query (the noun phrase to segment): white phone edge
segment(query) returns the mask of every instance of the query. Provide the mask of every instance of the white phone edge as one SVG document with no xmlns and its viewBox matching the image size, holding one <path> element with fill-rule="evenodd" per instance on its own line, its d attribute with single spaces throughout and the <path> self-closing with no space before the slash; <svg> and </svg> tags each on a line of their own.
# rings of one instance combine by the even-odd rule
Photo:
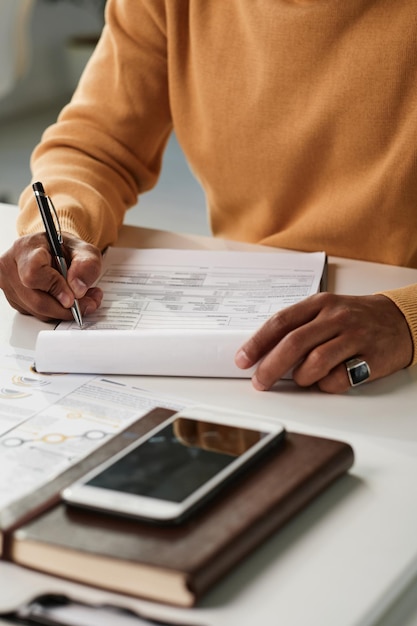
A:
<svg viewBox="0 0 417 626">
<path fill-rule="evenodd" d="M 63 500 L 68 504 L 99 511 L 151 521 L 166 523 L 178 521 L 182 519 L 184 515 L 222 483 L 226 479 L 237 471 L 249 460 L 256 456 L 263 448 L 267 448 L 276 439 L 285 435 L 285 428 L 282 423 L 273 419 L 255 414 L 205 406 L 194 406 L 181 410 L 165 420 L 128 446 L 105 461 L 63 490 L 61 494 Z M 202 486 L 181 502 L 175 502 L 114 491 L 84 484 L 136 448 L 168 424 L 181 417 L 246 428 L 254 428 L 268 431 L 267 435 Z"/>
</svg>

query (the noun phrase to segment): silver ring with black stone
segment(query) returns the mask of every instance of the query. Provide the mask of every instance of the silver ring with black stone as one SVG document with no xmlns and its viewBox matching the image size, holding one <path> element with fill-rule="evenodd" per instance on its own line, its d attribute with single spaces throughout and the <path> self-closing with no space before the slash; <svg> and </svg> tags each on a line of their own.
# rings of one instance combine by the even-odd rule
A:
<svg viewBox="0 0 417 626">
<path fill-rule="evenodd" d="M 354 387 L 359 385 L 365 382 L 370 377 L 371 373 L 370 367 L 366 361 L 362 359 L 358 358 L 352 358 L 345 362 L 348 378 L 351 386 Z"/>
</svg>

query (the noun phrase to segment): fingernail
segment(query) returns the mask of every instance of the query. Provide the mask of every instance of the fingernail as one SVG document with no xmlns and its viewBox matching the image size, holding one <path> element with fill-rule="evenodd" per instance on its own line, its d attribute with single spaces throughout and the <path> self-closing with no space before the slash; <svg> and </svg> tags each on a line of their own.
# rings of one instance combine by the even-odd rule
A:
<svg viewBox="0 0 417 626">
<path fill-rule="evenodd" d="M 252 364 L 246 353 L 243 349 L 241 349 L 236 353 L 235 358 L 235 362 L 238 367 L 244 369 L 250 367 Z"/>
<path fill-rule="evenodd" d="M 68 308 L 72 305 L 73 301 L 69 295 L 65 292 L 61 292 L 55 297 L 64 308 Z"/>
<path fill-rule="evenodd" d="M 73 291 L 75 296 L 78 298 L 84 296 L 88 288 L 86 284 L 80 279 L 78 278 L 74 278 L 71 283 L 71 287 Z"/>
<path fill-rule="evenodd" d="M 255 389 L 256 389 L 259 391 L 265 391 L 267 388 L 264 384 L 259 381 L 255 373 L 252 378 L 252 383 Z"/>
</svg>

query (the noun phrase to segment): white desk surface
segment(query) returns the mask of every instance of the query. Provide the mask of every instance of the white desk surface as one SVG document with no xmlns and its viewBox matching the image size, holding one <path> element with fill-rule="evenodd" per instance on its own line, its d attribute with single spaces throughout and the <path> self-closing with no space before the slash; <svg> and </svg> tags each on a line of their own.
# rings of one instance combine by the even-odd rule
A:
<svg viewBox="0 0 417 626">
<path fill-rule="evenodd" d="M 254 390 L 248 380 L 139 377 L 141 386 L 153 390 L 177 395 L 196 403 L 208 403 L 260 413 L 280 419 L 289 429 L 346 439 L 355 447 L 356 462 L 351 475 L 337 484 L 273 538 L 267 542 L 209 593 L 196 609 L 184 611 L 133 600 L 133 605 L 157 617 L 175 618 L 182 624 L 204 624 L 218 626 L 229 624 L 252 625 L 255 620 L 264 626 L 271 624 L 336 626 L 417 626 L 417 583 L 412 582 L 417 573 L 417 489 L 414 478 L 417 474 L 417 367 L 337 396 L 324 394 L 314 389 L 299 389 L 290 381 L 282 381 L 274 391 L 261 393 Z M 329 290 L 342 293 L 363 294 L 417 282 L 417 270 L 380 265 L 329 257 Z M 43 576 L 5 563 L 0 563 L 0 611 L 14 601 L 47 590 L 72 591 L 85 598 L 100 601 L 109 594 Z M 142 247 L 223 248 L 247 248 L 242 244 L 189 235 L 180 235 L 126 226 L 122 229 L 119 244 Z M 19 348 L 34 349 L 37 332 L 47 327 L 44 323 L 13 311 L 1 292 L 0 297 L 1 324 L 0 341 Z M 15 237 L 16 207 L 0 204 L 0 253 L 8 248 Z"/>
</svg>

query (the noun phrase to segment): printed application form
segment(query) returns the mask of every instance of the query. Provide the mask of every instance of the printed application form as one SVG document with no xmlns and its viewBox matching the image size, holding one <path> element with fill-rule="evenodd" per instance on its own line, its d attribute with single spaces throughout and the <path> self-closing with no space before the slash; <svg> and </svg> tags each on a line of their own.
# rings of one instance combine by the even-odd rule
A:
<svg viewBox="0 0 417 626">
<path fill-rule="evenodd" d="M 184 407 L 185 402 L 162 394 L 157 395 L 137 386 L 127 384 L 117 379 L 92 376 L 68 375 L 43 375 L 33 371 L 32 366 L 34 358 L 33 351 L 15 351 L 11 348 L 0 349 L 0 523 L 2 508 L 52 479 L 152 409 L 158 406 L 178 410 Z"/>
<path fill-rule="evenodd" d="M 106 255 L 103 274 L 98 284 L 104 291 L 102 306 L 95 314 L 86 318 L 81 332 L 73 322 L 63 322 L 53 331 L 40 332 L 36 352 L 36 366 L 41 371 L 69 371 L 73 372 L 176 375 L 233 376 L 247 377 L 251 374 L 234 367 L 233 356 L 239 345 L 275 312 L 318 292 L 325 265 L 325 253 L 242 252 L 232 251 L 110 248 Z M 119 359 L 115 353 L 116 342 L 123 342 L 124 351 Z M 213 346 L 218 346 L 220 353 L 213 363 Z M 149 351 L 154 352 L 152 363 L 148 360 Z M 100 361 L 94 358 L 93 351 L 100 354 Z M 199 357 L 195 351 L 196 343 L 200 347 Z M 200 368 L 202 359 L 208 367 Z"/>
<path fill-rule="evenodd" d="M 104 299 L 101 308 L 86 320 L 85 328 L 135 329 L 140 328 L 246 328 L 255 329 L 276 311 L 292 304 L 318 291 L 323 265 L 323 255 L 260 253 L 224 252 L 192 250 L 130 250 L 113 248 L 108 251 L 105 269 L 99 283 L 104 292 Z M 60 328 L 76 328 L 76 323 L 61 323 Z"/>
</svg>

